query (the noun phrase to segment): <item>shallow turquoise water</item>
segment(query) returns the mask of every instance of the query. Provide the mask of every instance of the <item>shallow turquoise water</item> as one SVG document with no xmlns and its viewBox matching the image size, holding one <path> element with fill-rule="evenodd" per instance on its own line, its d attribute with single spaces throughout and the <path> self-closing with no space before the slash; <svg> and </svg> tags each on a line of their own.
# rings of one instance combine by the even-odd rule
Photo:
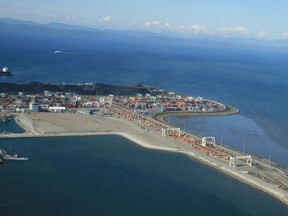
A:
<svg viewBox="0 0 288 216">
<path fill-rule="evenodd" d="M 144 149 L 123 138 L 115 136 L 101 136 L 97 137 L 74 137 L 13 139 L 1 140 L 1 147 L 30 158 L 28 162 L 12 161 L 0 167 L 0 207 L 1 215 L 81 215 L 85 214 L 100 215 L 217 215 L 221 216 L 230 215 L 288 215 L 288 208 L 273 198 L 263 193 L 181 155 L 177 154 Z"/>
</svg>

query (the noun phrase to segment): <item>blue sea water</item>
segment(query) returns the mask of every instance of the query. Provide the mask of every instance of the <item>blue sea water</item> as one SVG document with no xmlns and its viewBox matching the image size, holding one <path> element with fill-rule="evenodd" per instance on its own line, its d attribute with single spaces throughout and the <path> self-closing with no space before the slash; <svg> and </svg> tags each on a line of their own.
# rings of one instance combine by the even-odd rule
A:
<svg viewBox="0 0 288 216">
<path fill-rule="evenodd" d="M 97 137 L 70 137 L 11 139 L 1 140 L 1 146 L 29 157 L 29 161 L 12 161 L 0 167 L 0 207 L 1 215 L 72 215 L 168 215 L 213 215 L 218 216 L 233 215 L 246 216 L 259 215 L 266 216 L 270 215 L 281 216 L 288 214 L 288 208 L 277 200 L 259 191 L 179 154 L 144 149 L 123 138 L 116 136 L 99 136 Z"/>
<path fill-rule="evenodd" d="M 59 83 L 86 83 L 139 84 L 149 85 L 193 96 L 200 96 L 238 107 L 242 112 L 238 115 L 223 117 L 172 117 L 170 123 L 206 136 L 214 136 L 225 144 L 268 159 L 269 156 L 282 166 L 288 167 L 287 151 L 288 105 L 286 94 L 288 90 L 288 50 L 284 48 L 264 46 L 226 44 L 200 43 L 189 40 L 146 38 L 110 38 L 79 35 L 52 36 L 40 37 L 36 34 L 15 34 L 0 32 L 0 64 L 9 66 L 14 73 L 13 77 L 0 77 L 0 82 L 17 82 L 24 83 L 32 81 Z M 52 206 L 59 208 L 59 214 L 90 213 L 100 211 L 101 215 L 132 214 L 173 215 L 231 215 L 287 215 L 287 208 L 264 194 L 179 155 L 145 151 L 131 146 L 127 142 L 117 138 L 115 142 L 126 147 L 119 149 L 114 144 L 106 149 L 101 144 L 111 141 L 88 138 L 66 141 L 54 139 L 1 140 L 0 146 L 10 149 L 14 149 L 32 159 L 27 163 L 11 163 L 1 168 L 1 199 L 5 193 L 8 198 L 0 208 L 7 212 L 12 209 L 15 216 L 18 212 L 51 214 Z M 108 157 L 100 163 L 93 159 L 92 153 L 101 158 Z M 156 164 L 162 164 L 157 170 L 150 171 Z M 98 143 L 104 148 L 93 151 L 88 149 L 98 148 Z M 63 54 L 54 54 L 54 50 L 62 50 Z M 130 162 L 124 161 L 132 157 Z M 19 197 L 15 197 L 15 193 L 19 193 Z M 62 143 L 72 143 L 67 146 Z M 153 165 L 149 161 L 156 161 Z M 31 186 L 25 188 L 26 183 Z"/>
</svg>

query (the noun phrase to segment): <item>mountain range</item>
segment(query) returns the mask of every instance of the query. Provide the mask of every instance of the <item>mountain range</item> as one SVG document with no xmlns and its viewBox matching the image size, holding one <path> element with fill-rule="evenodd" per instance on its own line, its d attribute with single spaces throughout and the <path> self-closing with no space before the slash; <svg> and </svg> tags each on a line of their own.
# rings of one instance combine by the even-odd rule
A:
<svg viewBox="0 0 288 216">
<path fill-rule="evenodd" d="M 115 30 L 111 29 L 97 28 L 93 28 L 82 26 L 76 25 L 72 25 L 60 23 L 55 23 L 41 24 L 31 21 L 20 20 L 9 18 L 0 18 L 0 32 L 4 33 L 15 32 L 22 34 L 26 33 L 27 34 L 52 35 L 75 35 L 99 37 L 122 39 L 131 39 L 152 40 L 156 40 L 159 42 L 175 42 L 184 41 L 188 43 L 200 43 L 213 45 L 214 44 L 225 44 L 229 46 L 233 45 L 234 46 L 246 44 L 248 46 L 252 44 L 257 46 L 258 45 L 288 47 L 288 41 L 283 40 L 267 41 L 263 41 L 254 39 L 234 38 L 225 38 L 217 36 L 204 36 L 196 35 L 187 37 L 182 37 L 178 35 L 172 34 L 162 34 L 153 32 L 143 31 Z"/>
</svg>

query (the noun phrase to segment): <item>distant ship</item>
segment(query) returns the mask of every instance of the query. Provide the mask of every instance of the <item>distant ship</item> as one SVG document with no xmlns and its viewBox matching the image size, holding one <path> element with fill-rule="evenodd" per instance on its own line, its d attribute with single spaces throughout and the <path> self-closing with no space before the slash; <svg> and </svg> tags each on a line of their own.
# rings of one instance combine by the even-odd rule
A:
<svg viewBox="0 0 288 216">
<path fill-rule="evenodd" d="M 57 50 L 53 53 L 56 54 L 62 54 L 64 52 L 60 50 Z"/>
<path fill-rule="evenodd" d="M 5 66 L 5 68 L 4 66 L 0 72 L 0 77 L 1 75 L 6 76 L 11 76 L 12 74 L 11 70 L 10 72 L 8 68 L 8 67 Z"/>
</svg>

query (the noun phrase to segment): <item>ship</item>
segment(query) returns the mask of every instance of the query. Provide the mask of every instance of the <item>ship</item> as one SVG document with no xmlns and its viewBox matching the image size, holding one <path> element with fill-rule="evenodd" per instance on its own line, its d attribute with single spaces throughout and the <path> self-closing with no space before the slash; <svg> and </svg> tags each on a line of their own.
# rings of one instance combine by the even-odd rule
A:
<svg viewBox="0 0 288 216">
<path fill-rule="evenodd" d="M 11 76 L 12 74 L 11 70 L 10 72 L 8 68 L 8 66 L 7 68 L 6 66 L 1 69 L 3 70 L 0 70 L 0 76 Z"/>
<path fill-rule="evenodd" d="M 57 50 L 53 53 L 56 54 L 63 54 L 63 51 L 59 50 Z"/>
<path fill-rule="evenodd" d="M 0 148 L 0 157 L 3 163 L 6 161 L 4 160 L 12 160 L 25 161 L 30 160 L 26 157 L 20 157 L 16 154 L 7 154 L 7 153 L 4 149 Z"/>
<path fill-rule="evenodd" d="M 7 154 L 3 156 L 3 159 L 6 160 L 17 160 L 26 161 L 29 159 L 26 157 L 20 157 L 16 154 L 13 155 Z"/>
</svg>

